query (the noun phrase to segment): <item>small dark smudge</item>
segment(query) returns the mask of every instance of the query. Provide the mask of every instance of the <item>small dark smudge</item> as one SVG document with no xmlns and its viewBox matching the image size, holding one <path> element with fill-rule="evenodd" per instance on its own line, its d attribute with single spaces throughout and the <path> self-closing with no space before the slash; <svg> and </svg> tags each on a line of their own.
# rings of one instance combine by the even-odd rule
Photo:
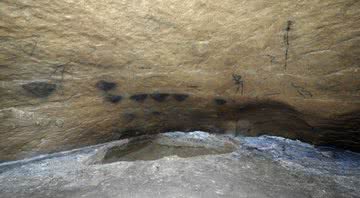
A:
<svg viewBox="0 0 360 198">
<path fill-rule="evenodd" d="M 56 84 L 49 83 L 45 82 L 33 82 L 26 84 L 22 85 L 22 88 L 29 92 L 33 95 L 37 97 L 42 98 L 46 97 L 52 94 L 56 89 Z"/>
<path fill-rule="evenodd" d="M 127 113 L 123 114 L 124 121 L 125 119 L 127 122 L 131 122 L 136 119 L 136 115 L 133 113 Z"/>
<path fill-rule="evenodd" d="M 106 95 L 106 100 L 112 103 L 117 103 L 121 101 L 122 100 L 122 96 L 118 95 L 108 95 L 107 97 Z"/>
<path fill-rule="evenodd" d="M 175 100 L 181 102 L 186 100 L 189 96 L 188 94 L 174 94 L 172 95 Z"/>
<path fill-rule="evenodd" d="M 151 112 L 152 115 L 158 116 L 162 114 L 163 113 L 156 111 Z"/>
<path fill-rule="evenodd" d="M 149 94 L 136 94 L 134 95 L 133 95 L 129 98 L 132 100 L 138 102 L 143 102 L 147 99 L 148 95 Z"/>
<path fill-rule="evenodd" d="M 166 98 L 171 94 L 165 93 L 152 93 L 154 94 L 150 94 L 151 98 L 158 102 L 162 102 L 166 100 Z"/>
<path fill-rule="evenodd" d="M 116 140 L 120 139 L 121 135 L 121 130 L 119 129 L 114 128 L 112 129 L 111 130 L 111 134 L 110 139 L 112 140 Z"/>
<path fill-rule="evenodd" d="M 96 85 L 97 88 L 104 91 L 108 91 L 114 89 L 116 87 L 116 83 L 112 82 L 110 82 L 103 80 L 101 80 L 97 82 Z"/>
<path fill-rule="evenodd" d="M 140 134 L 144 133 L 142 129 L 132 128 L 134 129 L 128 129 L 122 130 L 120 131 L 121 135 L 119 139 L 129 138 L 130 137 L 134 137 Z"/>
<path fill-rule="evenodd" d="M 288 22 L 287 20 L 287 24 L 286 31 L 290 31 L 291 29 L 291 27 L 293 23 L 293 21 L 289 20 Z"/>
<path fill-rule="evenodd" d="M 213 100 L 215 101 L 214 102 L 218 105 L 223 105 L 227 103 L 227 101 L 223 99 L 217 98 Z"/>
</svg>

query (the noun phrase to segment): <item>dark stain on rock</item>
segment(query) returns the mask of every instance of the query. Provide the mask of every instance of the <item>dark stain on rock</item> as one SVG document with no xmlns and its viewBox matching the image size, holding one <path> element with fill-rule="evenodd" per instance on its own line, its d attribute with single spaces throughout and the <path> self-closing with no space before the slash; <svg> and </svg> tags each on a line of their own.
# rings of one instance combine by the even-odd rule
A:
<svg viewBox="0 0 360 198">
<path fill-rule="evenodd" d="M 338 115 L 331 118 L 324 118 L 318 122 L 316 128 L 315 126 L 316 133 L 321 134 L 319 140 L 315 144 L 319 146 L 334 146 L 338 148 L 347 149 L 358 152 L 360 152 L 360 110 L 355 111 L 344 114 Z"/>
<path fill-rule="evenodd" d="M 108 95 L 107 97 L 106 95 L 106 100 L 112 103 L 117 103 L 121 101 L 122 100 L 122 96 L 118 95 Z"/>
<path fill-rule="evenodd" d="M 295 88 L 299 95 L 300 95 L 304 98 L 309 98 L 313 97 L 313 94 L 309 91 L 303 87 L 295 84 L 296 83 L 291 83 L 291 85 L 294 89 Z"/>
<path fill-rule="evenodd" d="M 136 115 L 133 113 L 125 113 L 124 112 L 123 117 L 126 122 L 131 122 L 135 120 L 136 119 Z"/>
<path fill-rule="evenodd" d="M 46 97 L 50 95 L 56 90 L 57 86 L 58 85 L 50 83 L 44 82 L 33 82 L 26 84 L 22 85 L 23 90 L 24 89 L 33 95 L 37 97 L 42 98 Z"/>
<path fill-rule="evenodd" d="M 134 95 L 133 95 L 129 98 L 132 100 L 138 102 L 143 102 L 147 99 L 148 95 L 149 94 L 136 94 Z"/>
<path fill-rule="evenodd" d="M 216 98 L 215 100 L 214 98 L 214 102 L 218 105 L 223 105 L 227 103 L 227 101 L 223 99 L 220 98 Z"/>
<path fill-rule="evenodd" d="M 168 98 L 170 94 L 166 93 L 152 93 L 154 94 L 150 94 L 151 98 L 158 102 L 162 102 L 166 100 L 167 96 Z"/>
<path fill-rule="evenodd" d="M 146 134 L 146 130 L 145 132 L 144 129 L 138 128 L 130 128 L 126 129 L 120 130 L 119 129 L 120 137 L 119 139 L 123 139 L 128 138 L 135 137 L 137 136 Z"/>
<path fill-rule="evenodd" d="M 116 83 L 103 80 L 101 80 L 97 82 L 96 85 L 97 88 L 104 91 L 109 91 L 113 89 L 117 86 Z"/>
<path fill-rule="evenodd" d="M 186 100 L 189 96 L 188 94 L 174 94 L 172 95 L 175 100 L 181 102 Z"/>
<path fill-rule="evenodd" d="M 151 113 L 151 114 L 156 116 L 160 116 L 162 113 L 158 111 L 154 111 L 152 112 Z"/>
</svg>

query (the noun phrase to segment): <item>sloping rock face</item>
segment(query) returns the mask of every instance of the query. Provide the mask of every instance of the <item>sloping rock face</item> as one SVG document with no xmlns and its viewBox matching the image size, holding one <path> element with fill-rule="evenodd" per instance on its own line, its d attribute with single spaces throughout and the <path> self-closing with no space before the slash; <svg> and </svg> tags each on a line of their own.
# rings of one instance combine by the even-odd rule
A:
<svg viewBox="0 0 360 198">
<path fill-rule="evenodd" d="M 234 0 L 224 1 L 198 0 L 101 0 L 36 0 L 1 0 L 0 5 L 0 92 L 0 160 L 9 160 L 78 147 L 145 133 L 155 133 L 173 130 L 205 130 L 213 132 L 228 132 L 247 135 L 270 134 L 303 140 L 316 144 L 330 144 L 360 151 L 360 125 L 360 2 L 356 0 L 276 1 L 261 0 L 257 1 Z"/>
</svg>

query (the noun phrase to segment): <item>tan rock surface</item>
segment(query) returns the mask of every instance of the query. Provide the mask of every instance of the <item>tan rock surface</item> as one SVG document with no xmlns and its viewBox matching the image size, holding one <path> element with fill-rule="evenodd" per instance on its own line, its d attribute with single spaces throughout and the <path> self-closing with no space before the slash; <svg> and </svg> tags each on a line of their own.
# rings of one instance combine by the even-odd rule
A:
<svg viewBox="0 0 360 198">
<path fill-rule="evenodd" d="M 201 129 L 216 132 L 233 131 L 253 135 L 266 133 L 301 139 L 315 143 L 329 143 L 359 150 L 360 88 L 360 2 L 356 0 L 321 0 L 255 1 L 233 0 L 226 1 L 192 0 L 187 1 L 173 0 L 164 1 L 156 0 L 62 0 L 58 1 L 44 0 L 31 1 L 25 0 L 1 0 L 0 5 L 0 110 L 0 160 L 7 160 L 72 148 L 111 140 L 138 133 L 150 133 L 176 129 L 183 130 Z M 155 94 L 159 95 L 142 95 L 131 98 L 134 94 Z M 113 87 L 105 82 L 114 82 Z M 174 96 L 165 94 L 186 94 Z M 106 83 L 100 87 L 99 82 Z"/>
</svg>

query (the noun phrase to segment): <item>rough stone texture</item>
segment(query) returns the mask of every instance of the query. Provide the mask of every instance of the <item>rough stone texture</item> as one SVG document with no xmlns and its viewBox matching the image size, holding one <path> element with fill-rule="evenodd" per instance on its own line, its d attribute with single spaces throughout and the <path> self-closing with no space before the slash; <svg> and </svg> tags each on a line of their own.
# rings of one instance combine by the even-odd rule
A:
<svg viewBox="0 0 360 198">
<path fill-rule="evenodd" d="M 301 139 L 318 144 L 333 144 L 359 151 L 360 73 L 360 2 L 356 0 L 296 0 L 278 1 L 260 0 L 254 1 L 236 0 L 222 1 L 200 0 L 101 0 L 35 0 L 0 0 L 0 159 L 8 160 L 93 144 L 135 134 L 162 132 L 173 129 L 203 129 L 215 132 L 232 131 L 254 135 L 266 133 Z M 27 84 L 41 82 L 57 85 L 55 90 L 40 89 L 40 98 L 25 88 Z M 171 94 L 184 94 L 189 96 L 178 101 Z M 150 96 L 131 100 L 131 96 L 140 95 Z"/>
<path fill-rule="evenodd" d="M 141 198 L 145 197 L 178 198 L 211 198 L 215 197 L 238 198 L 271 198 L 275 197 L 288 198 L 357 198 L 360 192 L 360 155 L 355 153 L 330 149 L 316 149 L 310 145 L 296 141 L 275 137 L 236 138 L 204 135 L 204 133 L 195 132 L 187 135 L 178 133 L 165 144 L 186 144 L 190 147 L 211 146 L 215 148 L 230 144 L 236 147 L 235 152 L 218 155 L 205 155 L 188 158 L 182 158 L 175 156 L 168 156 L 161 159 L 148 161 L 121 161 L 103 164 L 99 163 L 104 157 L 104 152 L 116 146 L 126 145 L 128 140 L 119 141 L 68 152 L 60 153 L 14 162 L 0 164 L 0 193 L 2 198 L 48 198 L 72 197 L 103 198 Z M 144 152 L 143 158 L 149 158 Z"/>
</svg>

